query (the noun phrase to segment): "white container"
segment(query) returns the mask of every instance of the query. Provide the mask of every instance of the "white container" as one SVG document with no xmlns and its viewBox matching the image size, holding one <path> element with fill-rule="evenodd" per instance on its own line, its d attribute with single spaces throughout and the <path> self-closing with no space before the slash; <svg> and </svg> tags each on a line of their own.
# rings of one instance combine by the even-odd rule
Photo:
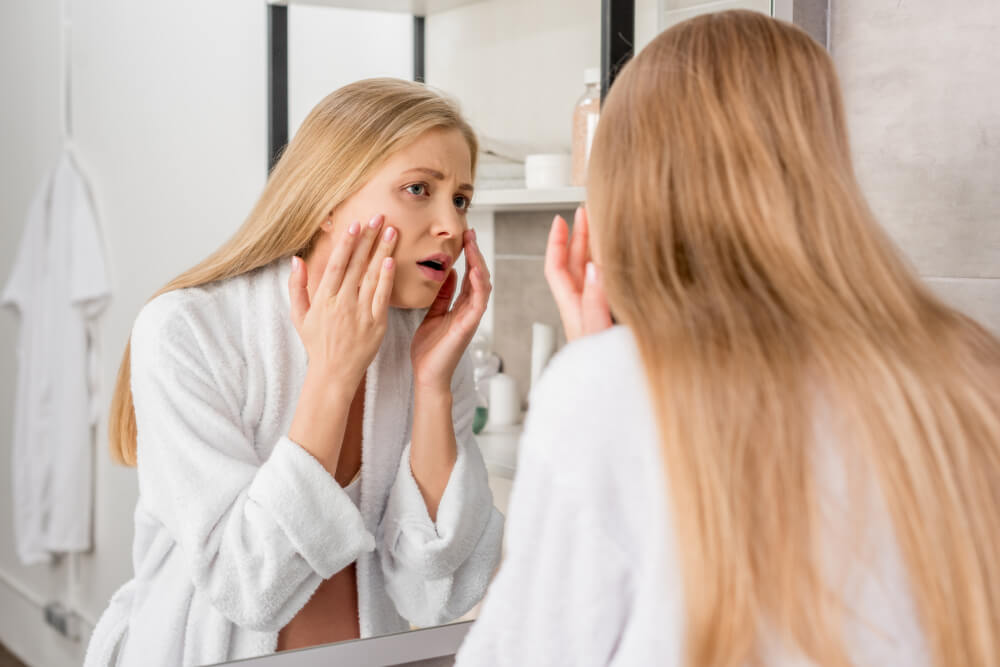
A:
<svg viewBox="0 0 1000 667">
<path fill-rule="evenodd" d="M 525 181 L 527 189 L 550 189 L 566 187 L 570 185 L 572 174 L 572 160 L 569 154 L 555 154 L 532 154 L 527 156 L 525 162 Z"/>
<path fill-rule="evenodd" d="M 499 426 L 509 426 L 519 423 L 521 415 L 521 402 L 515 379 L 511 376 L 502 373 L 498 373 L 489 379 L 489 399 L 487 429 Z"/>
<path fill-rule="evenodd" d="M 530 372 L 531 390 L 535 388 L 544 368 L 555 351 L 555 329 L 543 323 L 535 322 L 532 327 L 531 368 Z"/>
</svg>

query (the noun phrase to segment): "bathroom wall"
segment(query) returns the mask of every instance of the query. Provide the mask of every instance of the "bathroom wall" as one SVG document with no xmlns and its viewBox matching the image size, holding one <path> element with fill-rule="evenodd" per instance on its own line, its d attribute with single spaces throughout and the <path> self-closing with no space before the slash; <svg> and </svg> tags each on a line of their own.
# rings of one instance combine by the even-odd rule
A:
<svg viewBox="0 0 1000 667">
<path fill-rule="evenodd" d="M 945 3 L 930 0 L 833 0 L 831 24 L 832 51 L 844 88 L 849 125 L 859 178 L 877 217 L 922 276 L 944 298 L 1000 333 L 1000 88 L 997 84 L 1000 58 L 995 39 L 1000 32 L 1000 5 L 994 0 L 963 0 Z"/>
</svg>

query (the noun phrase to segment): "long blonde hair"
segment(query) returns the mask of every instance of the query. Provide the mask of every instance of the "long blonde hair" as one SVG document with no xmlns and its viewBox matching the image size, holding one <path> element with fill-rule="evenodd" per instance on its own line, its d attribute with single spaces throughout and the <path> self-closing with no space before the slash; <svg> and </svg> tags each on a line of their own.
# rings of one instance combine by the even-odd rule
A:
<svg viewBox="0 0 1000 667">
<path fill-rule="evenodd" d="M 223 246 L 199 264 L 174 279 L 154 294 L 151 299 L 168 291 L 192 287 L 240 275 L 294 254 L 308 256 L 320 224 L 325 215 L 363 186 L 390 155 L 415 140 L 421 133 L 434 128 L 458 129 L 462 133 L 470 149 L 474 177 L 478 148 L 476 135 L 454 102 L 423 84 L 398 79 L 376 78 L 351 83 L 326 96 L 309 114 L 275 166 L 260 197 L 245 222 Z M 116 462 L 135 466 L 137 429 L 130 385 L 130 345 L 126 345 L 111 403 L 108 428 L 111 454 Z"/>
<path fill-rule="evenodd" d="M 929 649 L 937 665 L 999 665 L 1000 653 L 1000 342 L 974 322 L 941 303 L 913 274 L 873 218 L 854 175 L 839 85 L 830 56 L 801 30 L 754 12 L 735 11 L 697 17 L 661 34 L 624 68 L 606 100 L 592 150 L 588 204 L 609 302 L 616 317 L 634 332 L 655 406 L 687 594 L 686 659 L 692 665 L 736 665 L 763 661 L 773 630 L 786 646 L 822 665 L 851 663 L 843 638 L 846 604 L 822 571 L 814 432 L 818 396 L 843 419 L 836 446 L 871 471 L 886 505 Z"/>
</svg>

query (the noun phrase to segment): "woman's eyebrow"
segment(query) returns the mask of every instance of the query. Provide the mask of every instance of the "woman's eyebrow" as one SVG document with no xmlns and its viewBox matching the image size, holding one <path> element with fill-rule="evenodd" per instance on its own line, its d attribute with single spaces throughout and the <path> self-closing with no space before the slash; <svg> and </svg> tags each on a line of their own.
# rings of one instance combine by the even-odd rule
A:
<svg viewBox="0 0 1000 667">
<path fill-rule="evenodd" d="M 436 180 L 441 181 L 445 180 L 445 176 L 442 172 L 426 167 L 415 167 L 407 170 L 403 172 L 404 174 L 415 171 L 424 173 Z M 473 185 L 466 183 L 458 184 L 458 189 L 473 192 L 474 190 Z"/>
</svg>

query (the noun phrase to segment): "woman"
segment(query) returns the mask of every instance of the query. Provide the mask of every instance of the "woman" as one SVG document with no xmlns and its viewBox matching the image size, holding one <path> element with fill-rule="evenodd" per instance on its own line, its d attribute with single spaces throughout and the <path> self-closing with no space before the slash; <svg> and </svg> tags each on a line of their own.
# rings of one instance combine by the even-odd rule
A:
<svg viewBox="0 0 1000 667">
<path fill-rule="evenodd" d="M 804 32 L 754 12 L 727 12 L 694 18 L 659 35 L 621 73 L 606 100 L 592 150 L 587 207 L 593 221 L 591 278 L 586 282 L 586 217 L 581 211 L 570 247 L 564 221 L 555 221 L 547 270 L 570 337 L 610 324 L 602 293 L 619 324 L 571 344 L 555 358 L 533 396 L 512 498 L 505 561 L 459 654 L 460 665 L 995 665 L 1000 664 L 1000 343 L 980 326 L 939 302 L 915 277 L 875 223 L 854 176 L 838 83 L 830 57 Z"/>
<path fill-rule="evenodd" d="M 134 578 L 114 595 L 88 646 L 87 665 L 168 665 L 199 665 L 439 623 L 458 617 L 479 601 L 498 561 L 503 519 L 493 507 L 485 467 L 470 430 L 475 406 L 470 357 L 464 352 L 486 307 L 491 280 L 466 219 L 475 167 L 476 136 L 452 103 L 418 83 L 376 78 L 348 85 L 327 97 L 311 112 L 277 164 L 256 207 L 237 234 L 206 261 L 168 284 L 139 312 L 122 365 L 111 412 L 112 453 L 122 462 L 137 465 L 140 494 L 135 514 Z M 454 263 L 464 248 L 469 269 L 457 301 Z"/>
</svg>

